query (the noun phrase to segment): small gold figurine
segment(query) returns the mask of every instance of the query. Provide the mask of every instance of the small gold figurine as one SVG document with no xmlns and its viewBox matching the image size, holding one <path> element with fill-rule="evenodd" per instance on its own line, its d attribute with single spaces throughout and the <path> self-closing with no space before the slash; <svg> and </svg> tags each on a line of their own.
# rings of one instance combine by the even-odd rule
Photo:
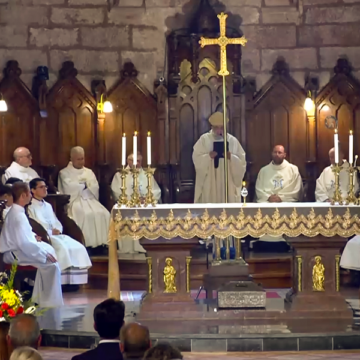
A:
<svg viewBox="0 0 360 360">
<path fill-rule="evenodd" d="M 172 265 L 172 259 L 167 257 L 165 261 L 166 265 L 164 269 L 164 275 L 165 293 L 176 293 L 177 291 L 175 281 L 176 271 L 174 267 Z"/>
<path fill-rule="evenodd" d="M 316 256 L 315 259 L 315 264 L 313 267 L 312 275 L 313 279 L 313 291 L 325 291 L 324 285 L 325 277 L 325 268 L 323 264 L 322 265 L 322 260 L 321 256 Z"/>
</svg>

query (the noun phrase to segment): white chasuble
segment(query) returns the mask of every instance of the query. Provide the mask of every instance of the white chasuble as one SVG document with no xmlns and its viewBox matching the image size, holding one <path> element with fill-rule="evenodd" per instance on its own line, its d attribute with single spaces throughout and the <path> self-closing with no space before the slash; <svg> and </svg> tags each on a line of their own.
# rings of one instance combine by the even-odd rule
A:
<svg viewBox="0 0 360 360">
<path fill-rule="evenodd" d="M 35 280 L 32 299 L 42 307 L 54 307 L 63 305 L 61 285 L 61 271 L 58 262 L 54 263 L 47 262 L 47 255 L 50 254 L 56 258 L 56 253 L 52 246 L 42 241 L 37 241 L 25 213 L 25 209 L 17 204 L 13 204 L 5 219 L 0 238 L 0 252 L 4 254 L 4 263 L 12 263 L 17 259 L 19 266 L 32 266 L 38 268 Z"/>
<path fill-rule="evenodd" d="M 32 180 L 32 179 L 40 177 L 39 176 L 35 170 L 30 167 L 24 167 L 13 161 L 9 168 L 6 169 L 5 174 L 5 182 L 11 177 L 20 179 L 21 180 L 28 183 Z"/>
<path fill-rule="evenodd" d="M 88 270 L 92 265 L 86 249 L 82 244 L 68 236 L 63 234 L 53 235 L 53 229 L 59 230 L 61 234 L 63 230 L 62 225 L 54 213 L 51 205 L 43 200 L 41 202 L 33 197 L 31 204 L 28 208 L 28 212 L 30 217 L 42 225 L 48 233 L 56 253 L 59 265 L 62 272 L 61 280 L 62 285 L 69 284 L 75 285 L 86 284 L 88 280 Z"/>
<path fill-rule="evenodd" d="M 140 245 L 139 240 L 135 240 L 129 236 L 124 236 L 118 239 L 119 253 L 127 254 L 138 253 L 146 253 L 146 250 Z M 138 190 L 141 197 L 146 197 L 147 193 L 147 177 L 145 172 L 143 168 L 139 169 L 138 186 Z M 119 172 L 117 172 L 112 180 L 111 187 L 114 199 L 116 201 L 118 200 L 121 194 L 121 176 Z M 127 197 L 130 201 L 133 191 L 133 177 L 130 172 L 126 177 L 126 191 Z M 154 197 L 157 202 L 161 202 L 161 191 L 154 177 L 152 175 L 152 192 Z"/>
<path fill-rule="evenodd" d="M 72 218 L 82 230 L 87 247 L 96 247 L 107 244 L 107 240 L 110 220 L 110 212 L 98 201 L 99 197 L 99 184 L 92 170 L 85 167 L 78 169 L 74 168 L 70 161 L 68 166 L 60 171 L 59 175 L 58 188 L 61 193 L 70 195 L 70 202 L 68 206 L 68 216 Z"/>
<path fill-rule="evenodd" d="M 195 190 L 194 203 L 225 203 L 225 180 L 224 159 L 220 157 L 217 169 L 215 166 L 215 160 L 211 159 L 209 153 L 213 151 L 214 147 L 214 141 L 223 141 L 211 131 L 203 134 L 194 146 L 193 159 L 196 173 Z M 228 163 L 228 203 L 241 202 L 241 197 L 240 193 L 243 179 L 246 169 L 246 162 L 245 153 L 238 140 L 233 136 L 228 134 L 229 149 L 227 150 L 232 154 Z"/>
<path fill-rule="evenodd" d="M 324 202 L 333 198 L 335 189 L 335 175 L 332 170 L 332 166 L 327 166 L 323 171 L 320 176 L 317 180 L 316 184 L 315 197 L 317 202 Z M 348 171 L 349 165 L 346 161 L 344 164 L 339 176 L 339 183 L 342 196 L 343 200 L 347 199 L 349 188 L 349 175 Z M 355 177 L 355 192 L 358 190 L 359 186 L 357 179 Z"/>
<path fill-rule="evenodd" d="M 278 195 L 283 202 L 297 202 L 301 200 L 302 194 L 302 180 L 299 172 L 297 166 L 289 163 L 288 161 L 284 160 L 282 164 L 278 165 L 271 163 L 261 169 L 258 175 L 256 183 L 256 201 L 259 203 L 268 202 L 268 198 L 272 195 Z"/>
</svg>

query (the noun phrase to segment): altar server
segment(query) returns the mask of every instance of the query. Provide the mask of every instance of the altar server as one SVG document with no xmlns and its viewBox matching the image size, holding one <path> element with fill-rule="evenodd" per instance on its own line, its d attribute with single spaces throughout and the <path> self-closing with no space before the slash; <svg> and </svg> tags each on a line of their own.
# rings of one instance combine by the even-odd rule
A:
<svg viewBox="0 0 360 360">
<path fill-rule="evenodd" d="M 329 152 L 329 157 L 331 165 L 325 168 L 317 180 L 316 185 L 315 197 L 317 202 L 330 202 L 334 195 L 335 187 L 335 175 L 333 171 L 333 167 L 335 164 L 335 150 L 333 147 Z M 339 158 L 343 164 L 343 167 L 339 175 L 339 180 L 340 190 L 344 201 L 347 198 L 349 189 L 349 175 L 348 171 L 349 167 L 349 162 L 343 162 L 344 154 L 340 149 L 339 154 Z M 355 194 L 359 187 L 357 179 L 355 177 Z"/>
<path fill-rule="evenodd" d="M 223 114 L 219 112 L 215 112 L 209 119 L 211 126 L 210 132 L 203 134 L 194 146 L 193 158 L 196 174 L 194 203 L 225 203 L 225 183 L 224 154 L 215 152 L 215 148 L 223 149 L 223 134 L 224 130 L 223 125 Z M 229 144 L 227 155 L 228 160 L 228 202 L 241 202 L 241 197 L 240 193 L 243 179 L 246 169 L 246 162 L 245 153 L 239 142 L 234 136 L 227 134 L 227 140 Z"/>
<path fill-rule="evenodd" d="M 55 251 L 52 246 L 44 242 L 32 232 L 31 226 L 26 216 L 24 207 L 31 201 L 31 194 L 28 184 L 21 182 L 13 184 L 12 190 L 14 203 L 6 217 L 0 236 L 0 252 L 4 254 L 3 258 L 5 263 L 13 263 L 16 259 L 19 265 L 32 266 L 38 268 L 33 291 L 33 300 L 42 307 L 54 307 L 63 305 L 61 285 L 61 271 L 56 256 Z"/>
<path fill-rule="evenodd" d="M 0 200 L 5 200 L 6 202 L 6 204 L 2 214 L 3 219 L 5 219 L 6 216 L 10 209 L 13 204 L 12 188 L 10 186 L 6 185 L 1 185 L 0 183 Z"/>
<path fill-rule="evenodd" d="M 10 166 L 10 167 L 6 169 L 5 174 L 5 181 L 12 177 L 17 178 L 25 182 L 28 182 L 34 178 L 39 177 L 36 171 L 30 167 L 32 164 L 32 156 L 28 148 L 20 147 L 15 150 L 13 154 L 14 160 Z"/>
<path fill-rule="evenodd" d="M 71 195 L 70 202 L 68 206 L 68 216 L 73 219 L 81 229 L 84 235 L 86 247 L 95 248 L 107 244 L 107 240 L 110 218 L 110 214 L 108 210 L 98 202 L 99 196 L 99 184 L 92 170 L 84 166 L 85 162 L 85 153 L 82 147 L 77 146 L 71 149 L 71 160 L 66 168 L 62 169 L 59 174 L 58 188 L 61 193 Z"/>
<path fill-rule="evenodd" d="M 286 153 L 284 148 L 281 144 L 274 147 L 272 154 L 272 162 L 261 169 L 258 175 L 256 183 L 256 202 L 261 203 L 268 202 L 272 203 L 289 202 L 296 202 L 301 200 L 302 194 L 302 180 L 297 166 L 289 163 L 286 159 Z"/>
<path fill-rule="evenodd" d="M 30 181 L 30 189 L 32 193 L 32 200 L 28 210 L 29 217 L 33 219 L 42 225 L 48 233 L 53 247 L 54 247 L 62 274 L 61 281 L 63 285 L 75 285 L 86 284 L 88 281 L 88 270 L 92 264 L 86 249 L 82 244 L 68 236 L 62 234 L 63 226 L 54 214 L 52 206 L 43 199 L 47 196 L 47 188 L 44 179 L 36 178 Z"/>
<path fill-rule="evenodd" d="M 136 253 L 146 253 L 146 250 L 140 245 L 139 240 L 135 240 L 129 236 L 125 236 L 118 239 L 119 253 L 127 254 Z M 139 176 L 138 180 L 139 184 L 138 188 L 142 203 L 144 202 L 147 192 L 147 179 L 146 174 L 142 167 L 142 156 L 139 152 L 137 155 L 137 165 L 136 165 L 139 170 Z M 115 201 L 117 201 L 121 194 L 121 177 L 120 173 L 116 173 L 112 181 L 111 187 Z M 126 179 L 126 191 L 128 200 L 130 200 L 133 192 L 133 177 L 131 173 L 128 173 Z M 161 191 L 154 177 L 152 177 L 152 192 L 156 200 L 160 203 L 161 197 Z M 127 159 L 127 169 L 133 168 L 133 154 L 130 154 Z"/>
</svg>

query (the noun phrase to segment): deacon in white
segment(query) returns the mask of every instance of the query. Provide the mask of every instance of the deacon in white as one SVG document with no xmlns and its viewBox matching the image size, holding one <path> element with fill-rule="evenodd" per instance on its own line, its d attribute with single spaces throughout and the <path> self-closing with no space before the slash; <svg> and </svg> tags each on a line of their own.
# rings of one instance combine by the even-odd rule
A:
<svg viewBox="0 0 360 360">
<path fill-rule="evenodd" d="M 133 253 L 144 253 L 147 251 L 140 245 L 139 240 L 134 240 L 131 236 L 126 236 L 118 239 L 119 249 L 119 253 L 124 253 L 128 254 Z M 138 188 L 142 202 L 144 201 L 147 193 L 147 177 L 145 172 L 142 167 L 142 155 L 138 152 L 137 159 L 137 168 L 139 169 Z M 117 201 L 121 194 L 121 177 L 120 173 L 116 173 L 112 181 L 111 187 L 115 201 Z M 126 189 L 127 197 L 130 201 L 133 191 L 133 177 L 131 173 L 128 173 L 126 179 Z M 161 197 L 161 191 L 154 177 L 152 177 L 152 192 L 155 199 L 159 202 Z M 128 164 L 127 169 L 133 168 L 133 154 L 128 156 L 127 161 Z"/>
<path fill-rule="evenodd" d="M 54 213 L 51 205 L 43 199 L 47 196 L 47 188 L 44 180 L 40 178 L 36 178 L 30 181 L 30 189 L 32 193 L 32 200 L 28 209 L 28 213 L 30 217 L 42 225 L 48 233 L 56 253 L 61 272 L 61 279 L 62 285 L 70 284 L 75 285 L 86 284 L 88 281 L 88 270 L 92 264 L 86 249 L 82 244 L 68 236 L 62 234 L 63 229 L 62 225 Z"/>
<path fill-rule="evenodd" d="M 71 160 L 66 168 L 62 169 L 59 174 L 58 188 L 61 193 L 71 195 L 70 202 L 67 209 L 69 217 L 75 221 L 82 231 L 84 235 L 86 246 L 94 248 L 107 244 L 108 231 L 110 220 L 110 214 L 108 210 L 98 202 L 99 196 L 99 184 L 92 170 L 84 166 L 85 160 L 85 155 L 83 147 L 75 147 L 71 149 Z"/>
<path fill-rule="evenodd" d="M 55 307 L 63 305 L 61 285 L 61 271 L 57 261 L 55 251 L 52 246 L 44 242 L 32 232 L 31 226 L 26 216 L 24 207 L 31 201 L 31 194 L 28 184 L 20 182 L 13 185 L 12 190 L 14 199 L 14 203 L 7 215 L 0 236 L 0 251 L 3 255 L 4 262 L 9 264 L 17 260 L 18 265 L 37 267 L 37 271 L 32 299 L 42 307 Z"/>
<path fill-rule="evenodd" d="M 30 182 L 34 178 L 39 177 L 36 171 L 30 167 L 32 164 L 32 156 L 28 148 L 20 147 L 15 150 L 13 154 L 14 160 L 10 166 L 10 167 L 6 169 L 5 174 L 5 182 L 10 178 L 17 178 L 25 182 Z"/>
<path fill-rule="evenodd" d="M 225 203 L 225 185 L 224 154 L 218 154 L 214 150 L 214 142 L 223 142 L 223 114 L 219 112 L 215 112 L 209 119 L 212 129 L 207 133 L 203 134 L 194 146 L 193 159 L 196 173 L 195 192 L 194 203 Z M 228 160 L 228 202 L 241 202 L 241 197 L 240 193 L 243 179 L 246 169 L 246 162 L 245 153 L 239 142 L 234 136 L 227 134 L 227 139 L 229 146 L 227 156 Z M 215 167 L 215 159 L 220 156 L 217 169 Z"/>
<path fill-rule="evenodd" d="M 4 220 L 12 205 L 13 205 L 13 201 L 12 190 L 11 186 L 5 185 L 0 185 L 0 200 L 2 201 L 6 201 L 5 207 L 2 214 L 3 220 Z"/>
<path fill-rule="evenodd" d="M 333 167 L 335 164 L 335 150 L 333 147 L 329 152 L 329 157 L 331 165 L 325 168 L 317 180 L 316 184 L 315 197 L 317 202 L 330 202 L 334 195 L 335 187 L 335 175 L 333 171 Z M 349 188 L 349 174 L 348 172 L 349 166 L 348 162 L 344 162 L 343 167 L 340 173 L 339 178 L 339 183 L 342 196 L 343 200 L 346 200 L 348 194 Z M 357 179 L 355 179 L 355 192 L 358 190 L 359 186 Z M 340 149 L 339 159 L 343 159 L 344 155 Z"/>
</svg>

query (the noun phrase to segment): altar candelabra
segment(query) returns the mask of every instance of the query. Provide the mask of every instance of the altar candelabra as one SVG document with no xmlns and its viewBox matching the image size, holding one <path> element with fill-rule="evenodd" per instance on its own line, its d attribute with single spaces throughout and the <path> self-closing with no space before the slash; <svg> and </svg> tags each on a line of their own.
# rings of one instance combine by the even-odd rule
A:
<svg viewBox="0 0 360 360">
<path fill-rule="evenodd" d="M 133 189 L 131 197 L 129 204 L 129 207 L 137 207 L 141 206 L 141 200 L 139 190 L 138 180 L 139 174 L 139 169 L 135 166 L 129 171 L 132 173 L 133 179 Z"/>
<path fill-rule="evenodd" d="M 349 175 L 349 186 L 348 195 L 346 201 L 347 204 L 357 204 L 357 199 L 355 195 L 355 177 L 357 172 L 356 163 L 358 157 L 356 154 L 355 159 L 355 164 L 349 163 L 349 167 L 347 171 L 348 171 Z"/>
<path fill-rule="evenodd" d="M 117 203 L 119 207 L 123 206 L 127 206 L 129 205 L 129 201 L 127 197 L 126 188 L 126 178 L 129 172 L 129 169 L 126 169 L 123 165 L 123 168 L 119 170 L 119 172 L 121 176 L 121 194 L 119 198 Z"/>
<path fill-rule="evenodd" d="M 246 206 L 246 198 L 248 195 L 248 191 L 246 187 L 244 186 L 246 186 L 246 182 L 244 180 L 242 184 L 241 195 L 243 199 L 243 205 Z"/>
<path fill-rule="evenodd" d="M 333 173 L 334 171 L 335 179 L 335 189 L 333 198 L 331 202 L 332 205 L 338 204 L 341 205 L 343 204 L 342 198 L 342 194 L 340 188 L 339 177 L 340 179 L 340 173 L 343 167 L 343 165 L 339 165 L 337 162 L 332 168 Z"/>
<path fill-rule="evenodd" d="M 150 164 L 145 170 L 147 178 L 147 193 L 144 204 L 145 207 L 150 206 L 148 205 L 156 206 L 157 201 L 155 199 L 153 193 L 152 181 L 154 173 L 156 169 L 155 168 L 151 168 Z"/>
</svg>

